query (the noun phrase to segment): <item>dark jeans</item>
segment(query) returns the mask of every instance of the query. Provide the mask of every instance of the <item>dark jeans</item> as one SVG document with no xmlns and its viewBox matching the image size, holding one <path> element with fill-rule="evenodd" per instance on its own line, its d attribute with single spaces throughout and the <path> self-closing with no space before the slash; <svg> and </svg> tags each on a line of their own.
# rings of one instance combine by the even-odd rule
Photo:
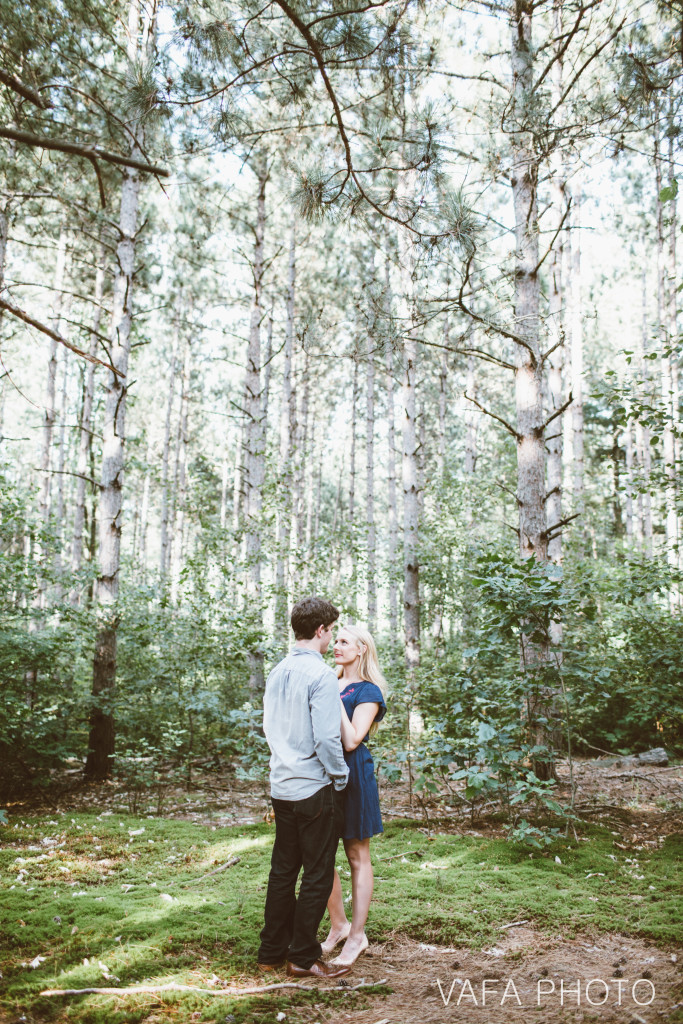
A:
<svg viewBox="0 0 683 1024">
<path fill-rule="evenodd" d="M 321 946 L 317 939 L 317 930 L 324 914 L 333 883 L 335 855 L 343 821 L 343 792 L 337 793 L 332 785 L 327 785 L 307 799 L 292 801 L 271 798 L 275 816 L 276 835 L 272 854 L 258 962 L 271 964 L 286 959 L 306 970 L 321 956 Z M 297 879 L 302 866 L 304 871 L 297 899 L 295 892 Z"/>
</svg>

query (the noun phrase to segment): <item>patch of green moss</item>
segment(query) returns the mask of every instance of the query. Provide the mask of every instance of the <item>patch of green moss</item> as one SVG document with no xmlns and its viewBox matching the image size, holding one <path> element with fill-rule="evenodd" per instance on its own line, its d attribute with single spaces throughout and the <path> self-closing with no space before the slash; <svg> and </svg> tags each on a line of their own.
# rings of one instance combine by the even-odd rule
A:
<svg viewBox="0 0 683 1024">
<path fill-rule="evenodd" d="M 238 999 L 190 994 L 130 997 L 125 1004 L 96 994 L 68 999 L 40 997 L 40 990 L 175 983 L 208 987 L 214 974 L 222 981 L 248 983 L 253 979 L 274 826 L 202 827 L 189 822 L 134 818 L 126 815 L 66 815 L 12 822 L 3 828 L 0 855 L 0 967 L 4 981 L 3 1007 L 16 1015 L 31 1014 L 37 1020 L 95 1024 L 143 1021 L 157 1005 L 168 1020 L 185 1020 L 196 1009 L 205 1021 L 272 1020 L 274 1007 L 301 1005 L 307 993 Z M 525 918 L 549 932 L 620 931 L 664 942 L 678 940 L 682 929 L 680 904 L 682 837 L 672 835 L 656 849 L 625 851 L 617 847 L 609 830 L 585 825 L 577 839 L 561 840 L 542 854 L 496 839 L 446 834 L 427 837 L 414 822 L 389 823 L 383 836 L 372 842 L 377 886 L 367 933 L 376 941 L 395 931 L 429 942 L 482 946 L 496 941 L 502 924 Z M 316 1002 L 360 1000 L 335 990 L 315 993 Z M 345 892 L 351 888 L 341 848 L 338 860 Z M 232 857 L 241 858 L 235 866 L 212 874 Z"/>
</svg>

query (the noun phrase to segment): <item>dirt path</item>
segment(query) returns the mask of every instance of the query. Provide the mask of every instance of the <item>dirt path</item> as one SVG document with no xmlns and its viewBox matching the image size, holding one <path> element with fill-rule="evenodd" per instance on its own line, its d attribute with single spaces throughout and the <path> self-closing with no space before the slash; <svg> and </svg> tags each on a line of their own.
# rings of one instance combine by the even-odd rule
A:
<svg viewBox="0 0 683 1024">
<path fill-rule="evenodd" d="M 364 997 L 365 1009 L 327 1010 L 321 1005 L 297 1009 L 297 1017 L 308 1024 L 427 1024 L 462 1021 L 468 1024 L 505 1024 L 509 1021 L 535 1021 L 551 1024 L 562 1021 L 592 1021 L 640 1024 L 683 1019 L 683 979 L 681 969 L 682 951 L 666 950 L 623 935 L 585 936 L 569 940 L 548 936 L 529 927 L 510 929 L 495 947 L 477 951 L 428 946 L 397 936 L 384 944 L 371 946 L 349 977 L 349 983 L 385 980 L 394 991 L 391 995 Z M 348 997 L 358 1006 L 359 995 Z"/>
</svg>

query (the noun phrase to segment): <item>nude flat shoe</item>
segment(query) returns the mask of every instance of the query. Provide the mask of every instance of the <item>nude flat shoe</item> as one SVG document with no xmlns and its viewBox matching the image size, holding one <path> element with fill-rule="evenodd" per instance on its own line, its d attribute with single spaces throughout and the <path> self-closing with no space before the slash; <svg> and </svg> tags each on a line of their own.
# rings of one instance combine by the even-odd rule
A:
<svg viewBox="0 0 683 1024">
<path fill-rule="evenodd" d="M 321 947 L 323 954 L 328 954 L 339 944 L 345 941 L 349 934 L 351 926 L 348 922 L 348 928 L 335 940 L 331 943 L 325 942 L 321 943 Z"/>
<path fill-rule="evenodd" d="M 330 966 L 341 967 L 351 967 L 362 953 L 369 947 L 369 941 L 366 935 L 364 934 L 358 954 L 352 959 L 346 959 L 341 955 L 330 961 Z"/>
</svg>

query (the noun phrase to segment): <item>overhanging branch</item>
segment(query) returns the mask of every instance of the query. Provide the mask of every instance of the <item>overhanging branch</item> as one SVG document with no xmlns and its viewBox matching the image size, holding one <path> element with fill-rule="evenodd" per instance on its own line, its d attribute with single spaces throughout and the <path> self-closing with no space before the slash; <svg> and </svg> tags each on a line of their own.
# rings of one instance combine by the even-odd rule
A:
<svg viewBox="0 0 683 1024">
<path fill-rule="evenodd" d="M 167 177 L 171 174 L 167 169 L 103 150 L 98 147 L 90 147 L 68 140 L 51 138 L 33 133 L 6 127 L 0 127 L 0 138 L 4 138 L 28 145 L 32 147 L 62 152 L 71 155 L 80 156 L 90 161 L 94 168 L 97 176 L 102 206 L 106 205 L 103 185 L 98 165 L 98 160 L 113 164 L 130 168 L 159 177 Z"/>
<path fill-rule="evenodd" d="M 471 402 L 487 415 L 502 424 L 505 428 L 518 442 L 522 440 L 521 436 L 515 428 L 502 417 L 485 407 L 474 398 L 464 392 L 463 397 L 467 400 Z"/>
<path fill-rule="evenodd" d="M 111 364 L 87 353 L 64 338 L 58 333 L 1 297 L 0 298 L 0 309 L 4 310 L 20 320 L 61 344 L 74 353 L 92 363 L 101 365 L 120 377 L 125 379 L 125 375 Z"/>
<path fill-rule="evenodd" d="M 49 109 L 52 105 L 49 101 L 44 98 L 36 91 L 24 83 L 15 75 L 0 69 L 0 83 L 4 84 L 13 91 L 36 106 L 40 109 L 45 110 Z"/>
</svg>

